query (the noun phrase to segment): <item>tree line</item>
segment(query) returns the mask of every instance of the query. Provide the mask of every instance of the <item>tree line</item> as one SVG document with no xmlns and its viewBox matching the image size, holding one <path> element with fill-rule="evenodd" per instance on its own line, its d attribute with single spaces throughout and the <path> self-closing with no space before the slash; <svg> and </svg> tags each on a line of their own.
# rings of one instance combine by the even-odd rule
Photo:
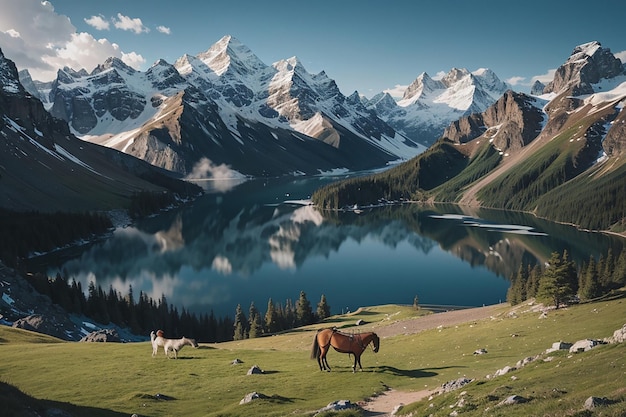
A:
<svg viewBox="0 0 626 417">
<path fill-rule="evenodd" d="M 240 304 L 237 305 L 235 313 L 233 340 L 240 340 L 259 337 L 298 327 L 315 323 L 321 321 L 330 316 L 330 307 L 327 302 L 326 297 L 323 293 L 314 313 L 310 302 L 307 298 L 305 292 L 301 290 L 299 298 L 294 305 L 292 301 L 288 299 L 283 307 L 281 304 L 275 304 L 271 298 L 268 300 L 267 309 L 263 317 L 255 305 L 254 300 L 250 305 L 247 318 Z"/>
<path fill-rule="evenodd" d="M 507 293 L 507 301 L 513 305 L 518 304 L 528 299 L 535 298 L 551 302 L 557 308 L 571 301 L 589 301 L 607 294 L 626 285 L 626 251 L 622 251 L 616 258 L 610 248 L 606 255 L 600 255 L 597 260 L 591 255 L 588 262 L 583 262 L 580 266 L 570 259 L 567 250 L 560 254 L 554 251 L 546 266 L 542 268 L 538 265 L 521 265 L 516 274 L 511 277 L 511 285 Z"/>
<path fill-rule="evenodd" d="M 80 282 L 66 280 L 59 274 L 54 278 L 49 278 L 43 274 L 39 273 L 25 277 L 39 293 L 49 296 L 53 303 L 57 304 L 69 313 L 85 316 L 103 325 L 114 324 L 123 328 L 127 328 L 136 335 L 147 335 L 153 330 L 162 329 L 168 338 L 176 338 L 184 336 L 192 337 L 204 342 L 221 342 L 233 339 L 233 321 L 228 317 L 216 317 L 213 312 L 197 315 L 188 311 L 184 307 L 180 311 L 174 306 L 169 304 L 163 294 L 159 300 L 148 297 L 142 290 L 136 298 L 131 285 L 125 297 L 111 286 L 107 292 L 92 281 L 88 287 L 86 296 Z"/>
<path fill-rule="evenodd" d="M 198 315 L 188 311 L 183 307 L 180 311 L 174 306 L 169 304 L 164 294 L 157 300 L 147 296 L 142 290 L 136 298 L 131 285 L 125 297 L 111 286 L 106 291 L 92 281 L 88 286 L 86 295 L 80 281 L 64 279 L 59 273 L 53 279 L 41 273 L 26 275 L 27 281 L 40 293 L 46 295 L 55 303 L 71 314 L 83 315 L 102 325 L 113 324 L 123 328 L 127 328 L 135 335 L 148 335 L 151 331 L 161 329 L 168 338 L 176 338 L 184 336 L 193 337 L 199 341 L 212 343 L 259 337 L 320 321 L 330 316 L 330 307 L 327 303 L 325 295 L 322 295 L 315 313 L 303 290 L 295 304 L 288 298 L 283 306 L 269 298 L 266 313 L 262 316 L 252 301 L 248 315 L 244 314 L 240 304 L 236 308 L 234 321 L 229 317 L 216 317 L 213 311 Z"/>
</svg>

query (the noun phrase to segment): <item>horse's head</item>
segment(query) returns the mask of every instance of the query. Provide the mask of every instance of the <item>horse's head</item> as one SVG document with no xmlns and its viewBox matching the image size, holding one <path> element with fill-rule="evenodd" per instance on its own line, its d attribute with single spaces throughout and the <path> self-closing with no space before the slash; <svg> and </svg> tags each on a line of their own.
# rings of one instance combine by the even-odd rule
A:
<svg viewBox="0 0 626 417">
<path fill-rule="evenodd" d="M 373 332 L 372 336 L 373 350 L 375 353 L 378 352 L 380 345 L 380 340 L 377 334 Z"/>
</svg>

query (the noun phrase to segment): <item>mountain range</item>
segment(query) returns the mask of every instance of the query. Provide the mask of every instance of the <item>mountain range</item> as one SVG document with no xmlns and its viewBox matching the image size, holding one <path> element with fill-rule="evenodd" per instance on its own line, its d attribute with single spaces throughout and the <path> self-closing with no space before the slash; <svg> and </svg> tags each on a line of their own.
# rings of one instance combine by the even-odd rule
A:
<svg viewBox="0 0 626 417">
<path fill-rule="evenodd" d="M 390 178 L 400 171 L 403 179 L 390 188 L 333 197 L 332 203 L 323 200 L 322 205 L 336 207 L 394 197 L 451 201 L 512 209 L 535 210 L 534 203 L 589 170 L 605 167 L 596 177 L 610 178 L 622 166 L 618 159 L 611 164 L 602 162 L 619 156 L 624 148 L 623 103 L 624 65 L 597 41 L 577 46 L 549 84 L 535 83 L 530 94 L 514 92 L 489 69 L 471 71 L 456 68 L 437 81 L 422 72 L 397 101 L 384 92 L 367 100 L 357 92 L 345 97 L 326 73 L 310 74 L 295 56 L 266 66 L 249 48 L 227 35 L 201 54 L 182 56 L 172 64 L 161 59 L 143 73 L 112 57 L 91 71 L 63 68 L 52 83 L 36 82 L 25 69 L 18 74 L 10 60 L 1 57 L 3 134 L 26 143 L 41 143 L 53 153 L 66 152 L 73 157 L 60 158 L 52 155 L 70 174 L 77 163 L 100 180 L 115 177 L 93 168 L 104 158 L 76 156 L 80 152 L 104 153 L 112 160 L 170 177 L 217 178 L 216 170 L 230 177 L 295 175 L 372 169 L 403 161 L 408 161 L 381 174 Z M 33 158 L 30 152 L 22 148 L 5 153 L 3 184 L 10 198 L 5 205 L 16 208 L 22 188 L 7 178 L 43 178 L 56 181 L 56 175 L 20 173 L 24 168 L 54 171 L 49 162 Z M 128 188 L 126 193 L 155 187 L 141 182 Z M 21 206 L 36 207 L 53 200 L 43 198 Z M 560 163 L 556 173 L 544 172 L 556 159 Z M 548 152 L 565 138 L 573 144 Z M 60 175 L 66 182 L 73 174 Z M 47 185 L 47 194 L 56 188 Z"/>
<path fill-rule="evenodd" d="M 597 41 L 576 46 L 570 57 L 556 71 L 553 81 L 545 85 L 533 85 L 534 96 L 509 90 L 484 111 L 466 115 L 449 124 L 439 139 L 426 151 L 406 163 L 377 175 L 331 185 L 313 195 L 313 201 L 321 207 L 336 208 L 376 204 L 383 198 L 389 200 L 403 199 L 458 203 L 464 206 L 476 206 L 532 212 L 538 216 L 595 230 L 611 230 L 621 233 L 626 229 L 626 165 L 623 160 L 626 149 L 626 71 L 622 62 Z"/>
<path fill-rule="evenodd" d="M 373 112 L 365 107 L 357 94 L 347 97 L 342 94 L 334 81 L 324 73 L 310 74 L 295 56 L 269 66 L 263 63 L 244 45 L 234 38 L 226 36 L 197 56 L 183 55 L 173 65 L 161 59 L 145 72 L 137 71 L 115 58 L 109 59 L 89 73 L 85 70 L 62 69 L 49 87 L 29 81 L 29 74 L 23 73 L 23 81 L 36 89 L 32 94 L 42 97 L 52 116 L 67 121 L 73 132 L 84 140 L 120 150 L 162 168 L 187 176 L 211 176 L 208 167 L 225 166 L 234 171 L 233 175 L 272 176 L 291 174 L 314 174 L 341 169 L 358 170 L 377 168 L 398 160 L 405 160 L 423 151 L 425 147 L 397 132 Z"/>
</svg>

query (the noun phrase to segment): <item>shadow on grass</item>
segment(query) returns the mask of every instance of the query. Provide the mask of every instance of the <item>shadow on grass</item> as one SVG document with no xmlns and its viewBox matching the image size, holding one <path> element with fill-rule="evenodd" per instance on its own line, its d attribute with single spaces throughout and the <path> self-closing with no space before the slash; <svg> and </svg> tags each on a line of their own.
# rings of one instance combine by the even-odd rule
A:
<svg viewBox="0 0 626 417">
<path fill-rule="evenodd" d="M 454 367 L 428 368 L 426 369 L 400 369 L 395 367 L 387 366 L 379 366 L 378 368 L 380 372 L 394 374 L 392 375 L 414 378 L 419 378 L 432 377 L 438 375 L 438 373 L 433 371 L 436 370 L 454 368 L 460 368 L 456 366 Z"/>
<path fill-rule="evenodd" d="M 0 382 L 0 404 L 2 404 L 2 409 L 0 415 L 16 417 L 31 417 L 34 415 L 49 416 L 56 415 L 70 415 L 73 417 L 128 417 L 128 413 L 121 413 L 101 408 L 78 406 L 68 403 L 34 398 L 24 393 L 17 388 L 5 382 Z"/>
</svg>

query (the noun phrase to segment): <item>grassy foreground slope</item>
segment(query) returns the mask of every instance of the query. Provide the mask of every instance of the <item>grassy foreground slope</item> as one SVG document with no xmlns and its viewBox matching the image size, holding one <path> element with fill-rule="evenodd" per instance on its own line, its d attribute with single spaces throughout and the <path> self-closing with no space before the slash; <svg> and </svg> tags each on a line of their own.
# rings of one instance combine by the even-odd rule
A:
<svg viewBox="0 0 626 417">
<path fill-rule="evenodd" d="M 506 366 L 514 366 L 518 360 L 542 353 L 556 341 L 574 342 L 581 339 L 609 337 L 626 322 L 626 299 L 618 298 L 548 312 L 547 318 L 539 319 L 540 313 L 526 305 L 495 307 L 491 318 L 459 324 L 444 325 L 417 333 L 410 333 L 417 313 L 409 307 L 391 305 L 366 308 L 349 316 L 335 316 L 322 325 L 307 327 L 277 336 L 216 344 L 201 344 L 199 349 L 184 347 L 177 360 L 167 360 L 161 351 L 158 357 L 152 358 L 150 343 L 108 344 L 64 342 L 16 329 L 0 327 L 0 381 L 12 385 L 34 399 L 54 401 L 57 408 L 67 407 L 73 416 L 101 415 L 112 416 L 137 414 L 141 416 L 265 416 L 310 415 L 330 402 L 342 399 L 358 402 L 391 388 L 404 391 L 435 390 L 444 383 L 464 376 L 477 379 L 463 388 L 468 399 L 462 407 L 455 407 L 460 415 L 626 415 L 626 344 L 600 346 L 588 352 L 572 355 L 562 352 L 554 353 L 552 362 L 536 361 L 512 373 L 492 379 L 485 378 Z M 386 325 L 403 321 L 401 334 L 383 337 L 377 355 L 368 349 L 362 356 L 364 372 L 352 373 L 349 356 L 331 351 L 328 358 L 333 371 L 323 374 L 308 356 L 316 328 L 333 325 L 356 331 L 350 327 L 358 318 L 368 323 L 357 330 L 373 330 L 383 334 Z M 458 391 L 405 407 L 406 411 L 419 410 L 416 415 L 449 415 L 459 398 Z M 585 399 L 590 395 L 610 398 L 614 403 L 592 414 L 580 414 Z M 513 393 L 531 399 L 528 403 L 501 408 L 494 405 Z M 245 395 L 255 391 L 270 397 L 244 405 L 238 403 Z M 266 372 L 260 375 L 245 375 L 254 364 Z M 485 355 L 473 355 L 474 350 L 487 349 Z M 231 364 L 238 358 L 243 364 Z"/>
</svg>

